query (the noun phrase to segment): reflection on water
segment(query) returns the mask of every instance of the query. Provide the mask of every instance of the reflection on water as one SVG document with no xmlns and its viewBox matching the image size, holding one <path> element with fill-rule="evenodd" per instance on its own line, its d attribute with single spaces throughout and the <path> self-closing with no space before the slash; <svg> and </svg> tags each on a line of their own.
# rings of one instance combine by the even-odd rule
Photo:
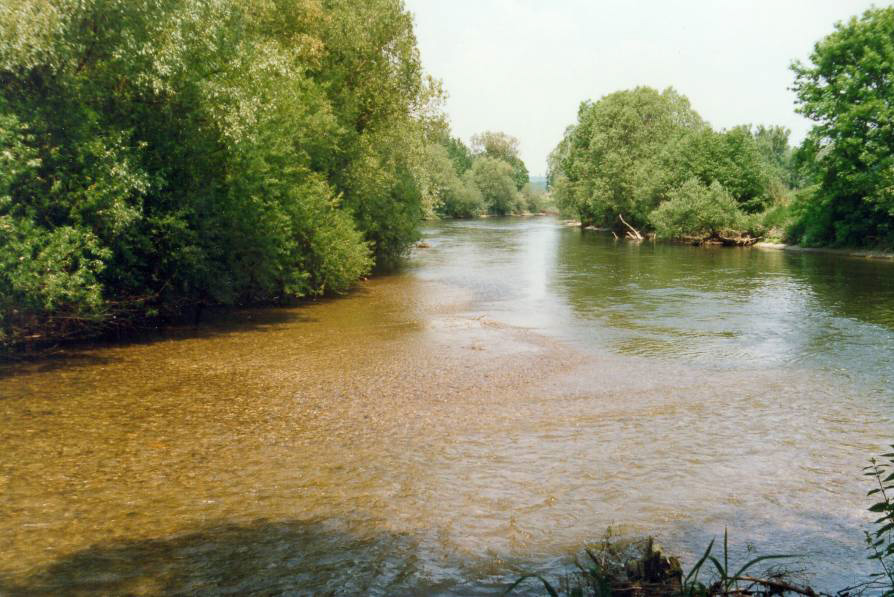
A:
<svg viewBox="0 0 894 597">
<path fill-rule="evenodd" d="M 310 591 L 342 593 L 495 593 L 520 568 L 556 573 L 583 542 L 598 539 L 609 524 L 631 534 L 657 532 L 670 549 L 690 559 L 727 526 L 737 554 L 751 541 L 760 551 L 809 553 L 819 587 L 840 587 L 867 570 L 861 543 L 866 504 L 860 470 L 866 459 L 894 438 L 894 265 L 810 254 L 626 243 L 540 218 L 443 223 L 426 230 L 431 249 L 417 251 L 402 274 L 371 280 L 350 296 L 293 309 L 239 312 L 202 328 L 177 330 L 135 344 L 75 349 L 56 359 L 5 368 L 0 378 L 0 594 L 141 594 Z"/>
<path fill-rule="evenodd" d="M 561 235 L 557 258 L 555 283 L 558 293 L 567 298 L 577 318 L 597 320 L 599 325 L 585 326 L 590 338 L 607 341 L 623 352 L 690 360 L 726 367 L 740 367 L 790 364 L 806 360 L 831 366 L 849 361 L 873 375 L 892 369 L 894 317 L 894 268 L 890 265 L 833 256 L 744 249 L 702 248 L 674 245 L 617 243 L 601 235 L 567 231 Z"/>
</svg>

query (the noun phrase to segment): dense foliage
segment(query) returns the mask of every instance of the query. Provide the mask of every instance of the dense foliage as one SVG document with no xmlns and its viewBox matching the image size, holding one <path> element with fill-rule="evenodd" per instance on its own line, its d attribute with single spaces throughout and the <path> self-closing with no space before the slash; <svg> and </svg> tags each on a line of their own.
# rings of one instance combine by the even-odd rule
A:
<svg viewBox="0 0 894 597">
<path fill-rule="evenodd" d="M 479 155 L 504 161 L 512 167 L 512 177 L 518 191 L 522 190 L 530 180 L 527 168 L 519 155 L 519 143 L 518 139 L 500 132 L 487 131 L 472 137 L 473 150 Z"/>
<path fill-rule="evenodd" d="M 729 192 L 716 180 L 706 187 L 699 179 L 691 178 L 680 186 L 670 191 L 668 199 L 660 204 L 649 216 L 650 222 L 659 236 L 666 238 L 677 238 L 689 235 L 696 235 L 708 237 L 715 237 L 728 230 L 736 230 L 741 228 L 741 213 L 735 200 Z"/>
<path fill-rule="evenodd" d="M 570 128 L 549 158 L 549 182 L 559 206 L 566 212 L 578 216 L 583 224 L 624 230 L 622 219 L 640 229 L 651 230 L 664 237 L 716 235 L 723 230 L 752 229 L 757 221 L 744 215 L 761 212 L 785 197 L 791 178 L 791 152 L 788 146 L 788 131 L 778 127 L 737 127 L 724 131 L 715 131 L 692 109 L 687 98 L 670 88 L 662 92 L 646 87 L 613 93 L 596 102 L 583 102 L 579 110 L 578 122 Z"/>
<path fill-rule="evenodd" d="M 530 187 L 527 168 L 519 155 L 519 140 L 505 133 L 489 131 L 473 136 L 471 148 L 458 139 L 450 136 L 445 126 L 429 143 L 426 148 L 428 177 L 423 202 L 429 217 L 469 218 L 487 214 L 494 215 L 519 214 L 529 212 L 540 212 L 548 207 L 544 191 Z"/>
<path fill-rule="evenodd" d="M 571 128 L 557 150 L 563 154 L 554 165 L 562 175 L 552 171 L 551 178 L 562 177 L 555 185 L 555 192 L 560 204 L 578 213 L 584 224 L 611 225 L 623 214 L 635 226 L 645 225 L 649 213 L 656 205 L 653 177 L 665 146 L 683 136 L 686 132 L 704 126 L 700 118 L 690 107 L 687 99 L 670 89 L 660 93 L 650 88 L 642 87 L 633 90 L 613 93 L 596 102 L 583 102 L 579 108 L 577 124 Z"/>
<path fill-rule="evenodd" d="M 440 90 L 422 75 L 411 19 L 400 0 L 259 0 L 247 3 L 230 0 L 0 0 L 0 313 L 0 344 L 35 335 L 65 336 L 95 330 L 99 324 L 126 323 L 145 316 L 175 314 L 199 304 L 238 304 L 344 291 L 377 262 L 391 261 L 415 241 L 421 214 L 425 139 L 435 120 L 431 107 Z"/>
<path fill-rule="evenodd" d="M 801 147 L 794 151 L 788 144 L 789 130 L 775 126 L 741 126 L 717 132 L 699 118 L 685 97 L 670 89 L 661 92 L 645 87 L 613 93 L 595 102 L 581 103 L 576 124 L 570 126 L 548 160 L 548 184 L 562 213 L 579 218 L 582 223 L 625 231 L 622 218 L 639 228 L 662 237 L 716 237 L 723 233 L 744 233 L 802 244 L 894 247 L 894 87 L 894 7 L 868 9 L 861 17 L 837 24 L 834 32 L 816 44 L 808 64 L 794 63 L 798 111 L 816 122 Z"/>
<path fill-rule="evenodd" d="M 816 122 L 804 143 L 799 158 L 815 187 L 813 192 L 804 194 L 794 207 L 796 220 L 791 232 L 794 239 L 805 244 L 894 245 L 894 91 L 891 82 L 894 77 L 894 7 L 867 10 L 861 18 L 837 24 L 835 31 L 816 45 L 807 65 L 796 63 L 793 67 L 800 112 Z"/>
<path fill-rule="evenodd" d="M 508 162 L 484 155 L 476 159 L 471 170 L 472 178 L 479 189 L 489 212 L 498 215 L 505 215 L 517 210 L 517 205 L 519 198 L 512 166 Z"/>
</svg>

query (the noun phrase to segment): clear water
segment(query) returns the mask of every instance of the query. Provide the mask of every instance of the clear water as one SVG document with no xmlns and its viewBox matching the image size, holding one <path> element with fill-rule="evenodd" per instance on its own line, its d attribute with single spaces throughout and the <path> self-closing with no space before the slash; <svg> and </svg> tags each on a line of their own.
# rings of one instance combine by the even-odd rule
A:
<svg viewBox="0 0 894 597">
<path fill-rule="evenodd" d="M 0 369 L 0 594 L 492 594 L 523 570 L 558 575 L 585 543 L 598 540 L 609 526 L 625 535 L 655 534 L 666 548 L 690 563 L 727 527 L 736 560 L 754 550 L 806 554 L 801 563 L 815 588 L 839 589 L 871 570 L 863 549 L 868 485 L 860 473 L 867 460 L 894 440 L 894 264 L 824 255 L 615 241 L 547 218 L 442 222 L 425 229 L 431 248 L 416 250 L 400 273 L 370 280 L 349 296 L 295 308 L 230 313 L 196 328 L 174 329 L 138 342 L 71 348 L 50 359 Z"/>
</svg>

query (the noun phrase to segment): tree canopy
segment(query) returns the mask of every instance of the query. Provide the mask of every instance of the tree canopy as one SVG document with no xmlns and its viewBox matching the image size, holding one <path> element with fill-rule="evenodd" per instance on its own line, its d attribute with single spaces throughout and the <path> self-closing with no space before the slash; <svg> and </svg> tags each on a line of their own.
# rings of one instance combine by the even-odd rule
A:
<svg viewBox="0 0 894 597">
<path fill-rule="evenodd" d="M 513 170 L 513 177 L 517 190 L 521 190 L 530 180 L 527 168 L 519 154 L 519 140 L 505 133 L 493 131 L 486 131 L 472 137 L 472 149 L 475 154 L 501 160 L 509 164 Z"/>
<path fill-rule="evenodd" d="M 559 149 L 560 163 L 554 165 L 561 173 L 563 180 L 558 195 L 559 200 L 579 214 L 582 222 L 611 226 L 622 214 L 636 226 L 646 225 L 649 212 L 658 204 L 653 192 L 654 176 L 663 148 L 691 131 L 701 128 L 704 124 L 696 112 L 690 107 L 688 99 L 671 89 L 659 92 L 646 86 L 613 93 L 596 102 L 582 102 L 578 112 L 578 121 L 567 133 Z M 552 177 L 560 175 L 554 171 Z"/>
<path fill-rule="evenodd" d="M 413 244 L 422 212 L 422 163 L 426 131 L 434 125 L 439 86 L 423 76 L 410 15 L 399 0 L 373 0 L 359 4 L 345 0 L 265 0 L 248 3 L 225 0 L 0 0 L 0 255 L 0 342 L 39 331 L 65 337 L 98 323 L 120 322 L 155 314 L 176 314 L 196 304 L 241 304 L 346 290 L 375 264 L 391 261 Z"/>
<path fill-rule="evenodd" d="M 638 229 L 653 230 L 661 237 L 716 235 L 722 230 L 719 225 L 707 225 L 689 216 L 700 209 L 716 205 L 725 216 L 711 219 L 713 223 L 722 222 L 730 229 L 736 226 L 754 227 L 756 220 L 739 216 L 761 212 L 771 205 L 789 180 L 790 154 L 787 131 L 777 128 L 741 126 L 721 131 L 713 130 L 691 106 L 687 98 L 670 88 L 661 92 L 647 87 L 612 93 L 595 102 L 582 102 L 578 114 L 578 121 L 567 129 L 564 137 L 550 156 L 548 181 L 559 207 L 578 216 L 583 224 L 624 230 L 626 221 Z"/>
<path fill-rule="evenodd" d="M 495 215 L 506 215 L 519 210 L 518 202 L 519 198 L 512 165 L 505 161 L 484 155 L 476 159 L 472 167 L 472 178 L 482 195 L 487 211 Z"/>
<path fill-rule="evenodd" d="M 894 244 L 894 87 L 890 84 L 894 77 L 894 7 L 869 9 L 862 16 L 836 25 L 835 31 L 815 45 L 809 64 L 795 63 L 792 67 L 796 76 L 794 88 L 798 98 L 798 111 L 815 122 L 802 147 L 799 158 L 815 187 L 815 192 L 804 194 L 796 207 L 798 218 L 792 236 L 806 244 Z"/>
</svg>

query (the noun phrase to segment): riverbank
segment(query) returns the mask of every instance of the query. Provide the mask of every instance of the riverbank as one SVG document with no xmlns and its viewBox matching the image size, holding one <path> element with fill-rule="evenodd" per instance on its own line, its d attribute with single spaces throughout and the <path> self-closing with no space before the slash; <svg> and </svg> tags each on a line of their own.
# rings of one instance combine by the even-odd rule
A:
<svg viewBox="0 0 894 597">
<path fill-rule="evenodd" d="M 894 252 L 867 250 L 806 247 L 782 243 L 758 242 L 753 245 L 755 248 L 769 250 L 779 250 L 806 253 L 817 253 L 869 259 L 885 260 L 894 261 Z"/>
<path fill-rule="evenodd" d="M 894 261 L 894 252 L 881 250 L 871 250 L 851 248 L 803 247 L 799 245 L 761 241 L 744 245 L 766 250 L 779 250 L 795 252 L 825 254 L 868 259 Z M 584 230 L 599 232 L 611 232 L 610 229 L 593 226 L 583 226 L 579 220 L 563 220 L 562 225 L 568 227 L 579 227 Z M 691 239 L 685 238 L 680 241 L 692 245 Z M 723 246 L 742 246 L 733 244 Z M 704 243 L 708 244 L 722 244 L 720 243 Z"/>
</svg>

